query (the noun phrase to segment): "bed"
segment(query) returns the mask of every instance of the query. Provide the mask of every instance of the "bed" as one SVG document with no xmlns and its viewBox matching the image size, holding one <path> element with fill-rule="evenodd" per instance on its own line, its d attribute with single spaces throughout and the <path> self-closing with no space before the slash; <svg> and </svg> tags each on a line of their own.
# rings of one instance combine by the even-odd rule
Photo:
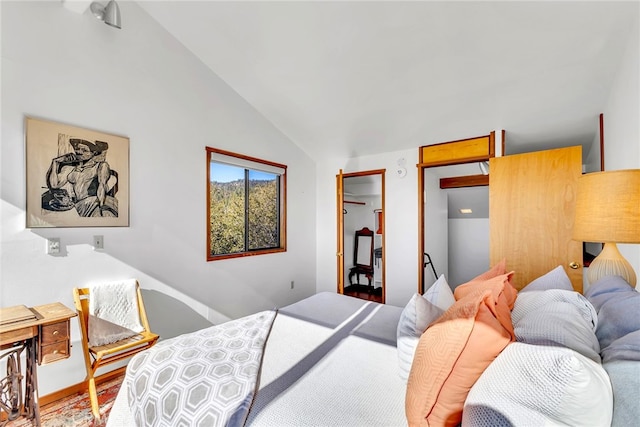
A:
<svg viewBox="0 0 640 427">
<path fill-rule="evenodd" d="M 608 277 L 593 285 L 582 295 L 574 292 L 562 267 L 556 268 L 518 292 L 508 282 L 514 273 L 505 271 L 503 263 L 452 291 L 442 275 L 424 295 L 415 294 L 404 308 L 384 305 L 333 293 L 320 293 L 278 310 L 270 310 L 160 342 L 155 347 L 133 358 L 107 422 L 109 427 L 155 425 L 340 426 L 464 425 L 469 426 L 572 425 L 633 425 L 640 417 L 640 294 L 619 277 Z"/>
</svg>

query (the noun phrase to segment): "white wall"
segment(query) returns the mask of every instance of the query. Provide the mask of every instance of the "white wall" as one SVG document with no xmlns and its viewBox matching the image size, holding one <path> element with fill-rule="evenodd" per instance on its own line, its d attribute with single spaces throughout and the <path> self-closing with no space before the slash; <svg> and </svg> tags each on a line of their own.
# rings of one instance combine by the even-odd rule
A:
<svg viewBox="0 0 640 427">
<path fill-rule="evenodd" d="M 318 162 L 316 183 L 317 193 L 317 288 L 318 292 L 324 291 L 335 292 L 337 271 L 336 246 L 337 215 L 336 210 L 336 176 L 341 168 L 345 173 L 369 170 L 386 169 L 385 180 L 385 207 L 386 303 L 403 307 L 417 289 L 418 248 L 417 227 L 417 168 L 412 165 L 417 164 L 417 148 L 420 144 L 416 142 L 416 149 L 348 159 L 333 159 Z M 406 159 L 407 175 L 402 178 L 396 175 L 397 161 L 401 158 Z"/>
<path fill-rule="evenodd" d="M 290 303 L 315 293 L 316 206 L 314 162 L 157 24 L 134 2 L 119 2 L 124 27 L 120 31 L 98 22 L 88 11 L 81 15 L 65 9 L 60 1 L 36 2 L 1 2 L 2 63 L 1 182 L 0 298 L 2 307 L 20 304 L 30 306 L 59 301 L 73 308 L 71 288 L 94 282 L 137 276 L 143 288 L 155 289 L 180 299 L 215 322 Z M 25 196 L 24 115 L 38 117 L 130 137 L 130 228 L 71 228 L 25 229 Z M 207 145 L 287 164 L 288 172 L 287 252 L 206 263 L 206 182 L 205 149 Z M 77 322 L 72 320 L 73 359 L 43 367 L 39 376 L 41 395 L 80 382 L 84 377 Z M 60 237 L 64 252 L 59 256 L 45 255 L 45 238 Z M 105 250 L 96 253 L 90 245 L 94 234 L 104 235 Z M 295 280 L 295 289 L 290 289 L 290 280 Z"/>
<path fill-rule="evenodd" d="M 638 21 L 636 19 L 635 26 L 630 33 L 625 55 L 617 73 L 614 84 L 604 111 L 605 170 L 636 169 L 640 168 L 640 45 L 640 32 Z M 631 263 L 636 273 L 640 278 L 640 244 L 620 244 L 618 246 L 623 256 Z"/>
<path fill-rule="evenodd" d="M 490 268 L 489 261 L 489 250 L 490 246 L 489 239 L 490 235 L 489 230 L 489 218 L 479 218 L 457 219 L 452 218 L 448 220 L 449 230 L 448 238 L 449 258 L 448 283 L 453 288 L 472 279 Z"/>
</svg>

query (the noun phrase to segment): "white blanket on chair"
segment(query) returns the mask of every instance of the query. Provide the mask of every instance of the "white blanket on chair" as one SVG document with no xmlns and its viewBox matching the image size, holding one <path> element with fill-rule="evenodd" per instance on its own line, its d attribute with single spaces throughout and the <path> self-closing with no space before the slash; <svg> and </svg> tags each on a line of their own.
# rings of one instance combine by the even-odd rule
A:
<svg viewBox="0 0 640 427">
<path fill-rule="evenodd" d="M 135 279 L 128 280 L 91 286 L 90 290 L 89 307 L 89 341 L 92 346 L 97 346 L 112 343 L 137 334 L 145 330 L 140 322 Z"/>
</svg>

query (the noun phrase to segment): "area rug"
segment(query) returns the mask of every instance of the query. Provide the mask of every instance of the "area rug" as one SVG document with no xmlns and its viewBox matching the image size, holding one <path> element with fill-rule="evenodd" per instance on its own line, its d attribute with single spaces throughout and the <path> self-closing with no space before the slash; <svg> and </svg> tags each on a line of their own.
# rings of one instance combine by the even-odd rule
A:
<svg viewBox="0 0 640 427">
<path fill-rule="evenodd" d="M 91 411 L 91 407 L 88 393 L 79 393 L 49 404 L 40 408 L 41 427 L 100 427 L 105 426 L 110 411 L 124 378 L 124 374 L 99 385 L 97 388 L 101 419 L 100 422 L 95 422 Z M 32 427 L 31 421 L 23 417 L 7 424 L 7 426 L 16 427 Z"/>
</svg>

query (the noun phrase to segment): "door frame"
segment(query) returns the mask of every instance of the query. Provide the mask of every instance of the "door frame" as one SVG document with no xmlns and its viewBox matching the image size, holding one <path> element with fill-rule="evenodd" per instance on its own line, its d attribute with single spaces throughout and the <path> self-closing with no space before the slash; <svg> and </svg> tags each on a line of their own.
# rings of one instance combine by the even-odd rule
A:
<svg viewBox="0 0 640 427">
<path fill-rule="evenodd" d="M 495 131 L 491 131 L 490 134 L 476 137 L 419 147 L 419 163 L 416 165 L 418 169 L 418 257 L 418 278 L 417 289 L 420 294 L 424 294 L 425 290 L 424 278 L 425 228 L 425 192 L 424 171 L 429 168 L 487 161 L 496 156 Z M 469 180 L 464 177 L 455 177 L 459 180 L 449 178 L 447 188 L 463 187 L 469 186 Z M 500 156 L 505 154 L 505 131 L 502 129 L 501 147 Z M 488 179 L 484 180 L 474 176 L 475 185 L 488 185 Z M 441 189 L 443 184 L 441 179 Z"/>
<path fill-rule="evenodd" d="M 385 179 L 386 169 L 380 169 L 346 173 L 341 169 L 336 176 L 336 203 L 337 209 L 336 213 L 337 225 L 337 249 L 336 253 L 337 271 L 337 292 L 344 295 L 344 208 L 344 179 L 346 178 L 379 175 L 381 179 L 380 186 L 381 196 L 382 222 L 382 252 L 381 265 L 382 285 L 381 302 L 384 304 L 386 300 L 386 228 L 385 223 L 386 219 L 385 210 Z"/>
</svg>

